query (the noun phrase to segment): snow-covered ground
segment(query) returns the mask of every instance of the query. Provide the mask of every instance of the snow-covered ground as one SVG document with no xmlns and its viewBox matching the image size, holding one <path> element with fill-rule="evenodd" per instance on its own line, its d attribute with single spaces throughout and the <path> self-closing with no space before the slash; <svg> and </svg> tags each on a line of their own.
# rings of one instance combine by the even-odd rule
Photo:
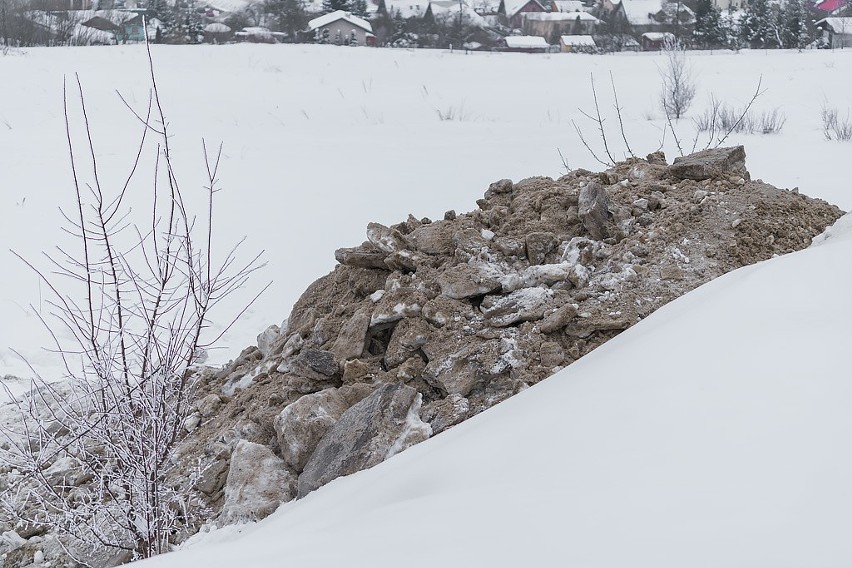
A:
<svg viewBox="0 0 852 568">
<path fill-rule="evenodd" d="M 268 265 L 251 287 L 212 318 L 219 327 L 269 279 L 273 285 L 226 336 L 211 361 L 227 361 L 268 325 L 283 321 L 302 289 L 334 266 L 333 249 L 360 243 L 369 220 L 389 224 L 413 215 L 440 218 L 446 209 L 470 210 L 490 182 L 504 177 L 557 176 L 563 171 L 558 148 L 572 167 L 599 167 L 581 144 L 570 121 L 576 120 L 596 150 L 601 150 L 593 126 L 577 109 L 593 110 L 589 76 L 594 74 L 616 158 L 626 154 L 615 126 L 609 72 L 615 78 L 632 149 L 641 156 L 657 148 L 664 123 L 658 103 L 660 56 L 655 54 L 575 55 L 473 54 L 319 46 L 237 45 L 184 47 L 155 46 L 153 50 L 162 99 L 170 125 L 176 166 L 185 192 L 200 200 L 204 181 L 201 140 L 224 144 L 216 233 L 223 246 L 246 235 L 245 254 L 265 248 Z M 141 126 L 119 99 L 117 91 L 140 112 L 146 105 L 149 79 L 142 45 L 84 49 L 33 49 L 0 58 L 0 235 L 3 272 L 0 293 L 0 374 L 30 375 L 28 368 L 10 349 L 16 349 L 47 377 L 60 374 L 52 358 L 41 350 L 50 340 L 28 305 L 45 315 L 47 294 L 37 277 L 5 249 L 11 248 L 44 267 L 40 252 L 68 242 L 57 206 L 74 206 L 61 103 L 64 77 L 73 96 L 76 72 L 84 88 L 103 182 L 116 188 L 130 170 Z M 757 110 L 780 108 L 788 118 L 782 134 L 774 136 L 732 136 L 728 142 L 746 144 L 752 176 L 852 208 L 847 166 L 850 145 L 823 141 L 819 111 L 823 99 L 844 111 L 851 104 L 841 94 L 852 88 L 852 51 L 703 53 L 690 56 L 699 93 L 693 110 L 677 126 L 686 145 L 692 147 L 691 119 L 704 109 L 711 92 L 732 105 L 748 101 L 761 74 L 766 91 L 756 104 Z M 150 195 L 148 170 L 143 170 L 133 198 L 142 212 Z M 82 155 L 82 127 L 72 98 L 72 129 Z M 669 134 L 664 146 L 670 158 L 678 154 Z"/>
<path fill-rule="evenodd" d="M 151 560 L 151 566 L 437 566 L 848 566 L 852 560 L 852 463 L 846 451 L 852 429 L 852 368 L 847 353 L 852 340 L 852 221 L 846 216 L 818 246 L 727 275 L 672 303 L 567 369 L 484 414 L 362 473 L 336 481 L 251 528 L 212 535 L 184 551 Z M 570 120 L 577 120 L 596 149 L 600 143 L 577 109 L 593 110 L 588 75 L 595 74 L 604 111 L 613 119 L 609 72 L 615 77 L 631 146 L 640 155 L 657 148 L 663 123 L 658 106 L 657 54 L 539 56 L 243 45 L 215 47 L 155 47 L 154 56 L 184 191 L 202 193 L 201 138 L 225 144 L 216 234 L 223 244 L 247 235 L 246 250 L 266 249 L 267 267 L 247 295 L 270 279 L 275 284 L 226 336 L 218 361 L 232 357 L 270 323 L 280 322 L 307 284 L 334 266 L 333 249 L 361 242 L 367 221 L 394 223 L 408 215 L 440 217 L 446 209 L 469 210 L 491 180 L 562 173 L 557 147 L 572 167 L 598 168 L 579 142 Z M 82 49 L 37 49 L 0 58 L 0 234 L 3 244 L 40 263 L 40 251 L 68 244 L 56 206 L 73 206 L 63 122 L 62 81 L 78 72 L 84 88 L 104 182 L 122 182 L 132 161 L 140 125 L 115 94 L 116 89 L 137 109 L 147 101 L 146 61 L 140 46 Z M 766 90 L 756 109 L 780 108 L 788 118 L 782 134 L 774 136 L 731 136 L 729 143 L 745 143 L 752 176 L 852 208 L 852 185 L 847 164 L 852 145 L 823 141 L 819 117 L 822 100 L 846 112 L 852 79 L 852 50 L 828 52 L 752 52 L 690 56 L 700 93 L 691 117 L 703 110 L 710 92 L 733 105 L 748 101 L 761 73 Z M 13 347 L 45 375 L 59 374 L 56 365 L 40 348 L 49 342 L 27 305 L 46 313 L 46 294 L 35 276 L 3 249 L 0 310 L 0 373 L 29 374 Z M 149 194 L 142 183 L 132 198 L 142 209 Z M 689 117 L 676 126 L 691 147 Z M 609 138 L 619 157 L 625 152 L 615 129 Z M 669 135 L 664 146 L 670 158 L 677 154 Z M 72 113 L 78 141 L 79 113 Z"/>
</svg>

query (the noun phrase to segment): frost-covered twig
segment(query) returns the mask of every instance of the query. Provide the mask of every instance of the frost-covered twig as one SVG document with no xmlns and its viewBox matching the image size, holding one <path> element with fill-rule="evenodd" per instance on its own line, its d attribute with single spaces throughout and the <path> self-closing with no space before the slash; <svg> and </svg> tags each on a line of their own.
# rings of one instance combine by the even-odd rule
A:
<svg viewBox="0 0 852 568">
<path fill-rule="evenodd" d="M 192 526 L 193 476 L 183 476 L 174 454 L 194 394 L 194 365 L 199 351 L 213 342 L 203 337 L 211 309 L 242 286 L 261 265 L 258 255 L 242 265 L 238 261 L 239 242 L 217 262 L 213 255 L 213 216 L 221 147 L 214 158 L 202 144 L 207 175 L 207 204 L 200 224 L 188 208 L 176 176 L 170 149 L 168 124 L 161 105 L 149 46 L 152 89 L 145 114 L 134 114 L 144 126 L 128 177 L 113 193 L 102 177 L 81 80 L 76 79 L 77 104 L 82 116 L 85 161 L 80 158 L 71 127 L 71 95 L 64 89 L 66 135 L 75 200 L 75 214 L 64 214 L 67 232 L 80 244 L 78 253 L 60 248 L 47 256 L 49 271 L 24 258 L 51 293 L 48 315 L 42 319 L 64 364 L 66 382 L 59 388 L 36 374 L 30 394 L 12 402 L 20 420 L 1 432 L 6 441 L 0 459 L 17 472 L 0 498 L 0 507 L 20 523 L 46 526 L 61 533 L 63 544 L 79 558 L 106 550 L 129 553 L 132 558 L 145 558 L 168 550 L 175 535 Z M 157 135 L 149 215 L 139 222 L 124 203 L 145 150 L 150 146 L 149 131 Z"/>
</svg>

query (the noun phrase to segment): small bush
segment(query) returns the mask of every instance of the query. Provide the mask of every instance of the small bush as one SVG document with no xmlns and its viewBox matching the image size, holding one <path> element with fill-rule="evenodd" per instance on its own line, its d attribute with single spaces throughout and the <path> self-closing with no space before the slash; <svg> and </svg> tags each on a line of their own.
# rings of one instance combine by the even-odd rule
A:
<svg viewBox="0 0 852 568">
<path fill-rule="evenodd" d="M 679 119 L 685 114 L 691 105 L 696 93 L 696 87 L 683 45 L 676 41 L 664 43 L 663 52 L 666 58 L 664 67 L 659 70 L 662 83 L 662 90 L 660 94 L 660 101 L 661 107 L 668 119 Z"/>
<path fill-rule="evenodd" d="M 823 131 L 824 136 L 826 140 L 848 141 L 852 140 L 852 119 L 848 110 L 844 119 L 840 118 L 838 109 L 829 107 L 823 105 L 821 112 Z"/>
<path fill-rule="evenodd" d="M 770 111 L 763 111 L 757 120 L 757 131 L 763 134 L 779 134 L 786 122 L 786 116 L 777 108 Z"/>
<path fill-rule="evenodd" d="M 471 114 L 465 109 L 464 104 L 457 106 L 450 106 L 444 109 L 435 108 L 435 110 L 440 121 L 457 121 L 461 122 L 471 120 Z"/>
<path fill-rule="evenodd" d="M 711 105 L 702 115 L 693 120 L 698 132 L 709 132 L 714 135 L 718 133 L 775 134 L 780 133 L 786 121 L 786 116 L 778 108 L 770 111 L 764 111 L 756 115 L 749 107 L 739 108 L 730 106 L 711 97 Z"/>
</svg>

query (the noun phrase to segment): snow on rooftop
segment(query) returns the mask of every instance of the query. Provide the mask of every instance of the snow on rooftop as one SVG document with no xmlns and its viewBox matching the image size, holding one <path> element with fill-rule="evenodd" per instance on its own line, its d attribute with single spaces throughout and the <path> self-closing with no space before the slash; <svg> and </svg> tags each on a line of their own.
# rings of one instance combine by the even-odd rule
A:
<svg viewBox="0 0 852 568">
<path fill-rule="evenodd" d="M 578 19 L 581 21 L 595 22 L 600 21 L 594 16 L 586 12 L 545 12 L 539 13 L 535 12 L 525 14 L 525 18 L 528 20 L 543 21 L 575 21 Z"/>
<path fill-rule="evenodd" d="M 531 2 L 538 4 L 544 11 L 544 8 L 538 0 L 504 0 L 504 5 L 506 16 L 509 18 L 513 17 L 516 14 L 525 6 Z"/>
<path fill-rule="evenodd" d="M 852 17 L 827 17 L 816 22 L 817 26 L 824 23 L 836 33 L 843 33 L 852 34 Z"/>
<path fill-rule="evenodd" d="M 393 16 L 397 14 L 404 19 L 423 16 L 428 8 L 429 0 L 385 0 L 385 7 L 388 13 Z"/>
<path fill-rule="evenodd" d="M 487 21 L 481 16 L 469 5 L 465 2 L 460 3 L 456 0 L 431 0 L 432 11 L 434 15 L 443 14 L 458 14 L 460 9 L 463 15 L 463 18 L 467 20 L 469 24 L 483 28 L 487 27 Z"/>
<path fill-rule="evenodd" d="M 591 35 L 564 35 L 560 37 L 562 44 L 577 47 L 596 47 L 596 43 Z"/>
<path fill-rule="evenodd" d="M 518 48 L 522 49 L 539 48 L 547 48 L 550 46 L 543 37 L 537 36 L 509 36 L 505 38 L 506 43 L 509 48 Z"/>
<path fill-rule="evenodd" d="M 342 19 L 353 25 L 361 28 L 369 32 L 372 32 L 372 27 L 370 23 L 354 15 L 350 12 L 338 10 L 309 21 L 308 25 L 310 30 L 314 30 Z"/>
<path fill-rule="evenodd" d="M 233 13 L 238 12 L 254 4 L 260 3 L 257 0 L 210 0 L 207 4 L 207 6 L 220 12 Z"/>
<path fill-rule="evenodd" d="M 649 23 L 651 14 L 656 14 L 662 10 L 662 0 L 622 0 L 621 4 L 629 22 L 634 25 L 644 25 Z"/>
<path fill-rule="evenodd" d="M 642 34 L 642 37 L 647 39 L 651 41 L 657 41 L 674 40 L 675 38 L 674 34 L 667 32 L 647 32 Z"/>
<path fill-rule="evenodd" d="M 230 27 L 222 23 L 216 22 L 212 22 L 204 27 L 204 31 L 208 33 L 227 33 L 231 31 Z"/>
<path fill-rule="evenodd" d="M 585 11 L 586 9 L 584 3 L 580 0 L 551 0 L 550 3 L 554 6 L 557 11 L 564 12 L 570 12 Z"/>
</svg>

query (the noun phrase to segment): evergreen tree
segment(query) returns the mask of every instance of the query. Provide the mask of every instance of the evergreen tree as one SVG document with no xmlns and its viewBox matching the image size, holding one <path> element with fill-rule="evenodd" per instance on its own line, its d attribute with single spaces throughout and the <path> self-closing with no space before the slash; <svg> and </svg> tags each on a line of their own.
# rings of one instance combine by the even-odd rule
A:
<svg viewBox="0 0 852 568">
<path fill-rule="evenodd" d="M 695 11 L 695 22 L 693 36 L 696 43 L 699 47 L 706 48 L 716 48 L 726 44 L 725 32 L 723 29 L 721 10 L 714 5 L 712 0 L 698 0 Z"/>
<path fill-rule="evenodd" d="M 379 45 L 384 45 L 390 41 L 394 30 L 394 21 L 388 13 L 384 0 L 380 0 L 377 10 L 373 18 L 372 23 L 373 31 L 376 36 L 377 41 Z"/>
<path fill-rule="evenodd" d="M 150 15 L 160 21 L 162 25 L 158 27 L 155 37 L 155 43 L 166 43 L 175 39 L 177 17 L 176 8 L 169 5 L 166 0 L 153 0 L 149 5 L 149 11 Z"/>
<path fill-rule="evenodd" d="M 352 4 L 351 0 L 323 0 L 322 9 L 324 14 L 333 12 L 339 10 L 348 11 L 352 11 Z"/>
<path fill-rule="evenodd" d="M 753 47 L 762 48 L 769 47 L 775 44 L 773 29 L 774 25 L 772 10 L 770 6 L 768 0 L 751 0 L 746 7 L 744 15 L 741 21 L 741 31 L 743 40 Z"/>
<path fill-rule="evenodd" d="M 808 27 L 808 16 L 807 9 L 803 0 L 787 0 L 783 10 L 783 38 L 784 46 L 790 48 L 802 49 L 810 43 L 811 39 Z"/>
<path fill-rule="evenodd" d="M 726 13 L 722 14 L 720 21 L 720 30 L 722 34 L 724 47 L 736 51 L 742 48 L 743 42 L 743 35 L 741 30 L 739 17 L 732 3 Z"/>
<path fill-rule="evenodd" d="M 366 0 L 351 0 L 350 5 L 350 10 L 352 14 L 358 17 L 366 19 L 369 16 L 367 3 Z"/>
<path fill-rule="evenodd" d="M 298 32 L 304 30 L 307 25 L 309 18 L 303 2 L 303 0 L 266 0 L 264 4 L 264 11 L 274 23 L 274 27 L 279 31 L 285 32 L 291 42 L 296 41 Z"/>
</svg>

